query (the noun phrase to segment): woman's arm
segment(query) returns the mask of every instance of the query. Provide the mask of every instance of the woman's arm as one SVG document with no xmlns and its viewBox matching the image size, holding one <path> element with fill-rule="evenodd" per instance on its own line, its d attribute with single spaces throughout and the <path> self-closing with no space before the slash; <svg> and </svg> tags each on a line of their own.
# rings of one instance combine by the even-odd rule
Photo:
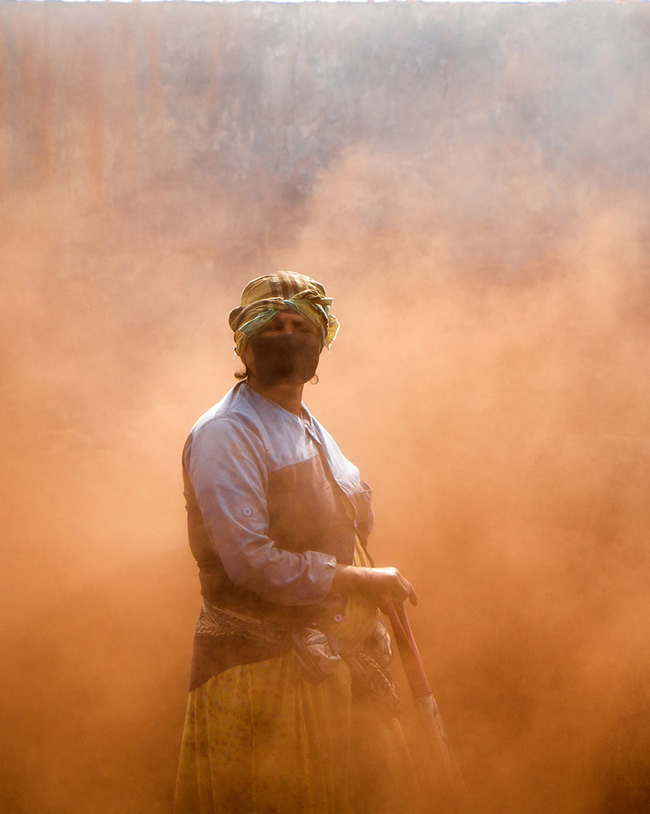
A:
<svg viewBox="0 0 650 814">
<path fill-rule="evenodd" d="M 334 556 L 316 551 L 290 552 L 278 547 L 268 535 L 269 517 L 266 498 L 268 479 L 265 448 L 260 438 L 240 421 L 223 416 L 202 426 L 186 445 L 184 456 L 184 466 L 205 533 L 200 542 L 200 550 L 193 550 L 199 563 L 218 557 L 232 583 L 255 593 L 267 601 L 287 605 L 314 604 L 320 602 L 329 594 L 337 563 Z"/>
</svg>

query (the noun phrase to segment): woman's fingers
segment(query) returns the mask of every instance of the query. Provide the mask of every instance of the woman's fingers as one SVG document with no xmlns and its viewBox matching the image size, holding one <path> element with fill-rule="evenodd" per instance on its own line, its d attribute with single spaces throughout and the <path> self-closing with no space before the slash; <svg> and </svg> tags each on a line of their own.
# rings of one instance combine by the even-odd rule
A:
<svg viewBox="0 0 650 814">
<path fill-rule="evenodd" d="M 412 605 L 417 605 L 417 595 L 414 589 L 410 583 L 409 584 L 409 589 L 408 598 Z"/>
<path fill-rule="evenodd" d="M 415 591 L 413 587 L 410 582 L 400 575 L 400 586 L 402 593 L 401 602 L 408 598 L 412 605 L 417 605 L 417 596 Z"/>
<path fill-rule="evenodd" d="M 417 595 L 411 583 L 394 567 L 360 567 L 337 565 L 332 586 L 332 593 L 340 592 L 345 593 L 357 590 L 374 597 L 381 605 L 381 595 L 390 595 L 394 603 L 401 603 L 408 599 L 413 605 L 417 604 Z"/>
<path fill-rule="evenodd" d="M 389 592 L 395 602 L 401 603 L 407 599 L 413 604 L 417 604 L 417 595 L 411 583 L 394 567 L 387 567 L 373 569 L 377 582 L 377 587 L 380 593 Z"/>
</svg>

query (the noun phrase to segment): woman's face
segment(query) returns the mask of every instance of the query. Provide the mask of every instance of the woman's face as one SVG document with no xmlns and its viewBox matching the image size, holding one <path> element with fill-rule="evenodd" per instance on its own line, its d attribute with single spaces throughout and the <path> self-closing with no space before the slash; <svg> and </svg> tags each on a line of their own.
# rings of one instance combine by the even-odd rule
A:
<svg viewBox="0 0 650 814">
<path fill-rule="evenodd" d="M 245 355 L 245 363 L 249 371 L 262 385 L 269 386 L 280 384 L 303 384 L 311 379 L 315 373 L 323 344 L 321 331 L 317 325 L 310 320 L 295 312 L 281 311 L 249 340 Z"/>
</svg>

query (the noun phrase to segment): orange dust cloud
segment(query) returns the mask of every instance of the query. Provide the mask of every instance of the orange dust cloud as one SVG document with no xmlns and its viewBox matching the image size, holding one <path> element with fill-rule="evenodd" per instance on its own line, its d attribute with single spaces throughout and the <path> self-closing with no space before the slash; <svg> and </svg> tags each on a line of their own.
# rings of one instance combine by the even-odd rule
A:
<svg viewBox="0 0 650 814">
<path fill-rule="evenodd" d="M 0 645 L 3 656 L 0 809 L 14 812 L 163 814 L 171 805 L 187 689 L 192 631 L 199 604 L 198 580 L 186 541 L 179 455 L 188 429 L 236 380 L 227 315 L 248 278 L 286 267 L 323 280 L 343 327 L 304 400 L 373 487 L 377 524 L 370 543 L 377 563 L 397 565 L 413 581 L 420 601 L 409 615 L 477 814 L 617 814 L 649 808 L 647 598 L 650 450 L 650 387 L 645 370 L 650 331 L 648 270 L 647 107 L 638 103 L 648 71 L 647 8 L 634 4 L 576 4 L 523 7 L 452 4 L 52 4 L 0 3 L 0 247 L 3 275 L 0 328 L 5 370 L 0 422 L 5 440 Z"/>
</svg>

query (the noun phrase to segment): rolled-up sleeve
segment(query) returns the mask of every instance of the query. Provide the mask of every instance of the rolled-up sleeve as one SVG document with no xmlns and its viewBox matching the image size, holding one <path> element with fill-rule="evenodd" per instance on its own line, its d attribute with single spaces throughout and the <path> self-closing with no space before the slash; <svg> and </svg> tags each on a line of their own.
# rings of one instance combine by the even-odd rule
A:
<svg viewBox="0 0 650 814">
<path fill-rule="evenodd" d="M 268 476 L 265 451 L 261 438 L 240 422 L 225 416 L 213 419 L 198 429 L 188 443 L 184 455 L 184 465 L 199 508 L 212 552 L 219 557 L 230 580 L 236 585 L 254 592 L 267 601 L 287 605 L 313 604 L 323 600 L 330 591 L 337 559 L 331 555 L 313 551 L 295 553 L 280 549 L 268 535 L 269 519 L 266 499 Z"/>
</svg>

